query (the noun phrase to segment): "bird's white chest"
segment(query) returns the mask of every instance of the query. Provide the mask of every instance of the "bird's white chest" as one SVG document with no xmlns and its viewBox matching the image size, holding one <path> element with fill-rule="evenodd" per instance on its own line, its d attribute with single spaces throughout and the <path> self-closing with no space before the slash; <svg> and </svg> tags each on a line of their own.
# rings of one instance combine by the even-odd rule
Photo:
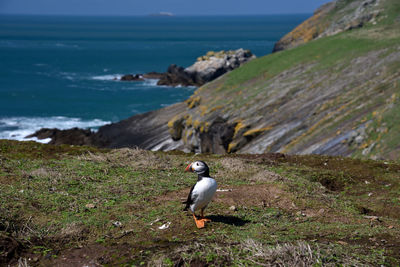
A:
<svg viewBox="0 0 400 267">
<path fill-rule="evenodd" d="M 215 193 L 217 188 L 217 184 L 215 180 L 209 177 L 205 177 L 198 181 L 193 189 L 193 192 L 192 192 L 194 200 L 195 200 L 191 208 L 193 211 L 199 208 L 202 208 L 206 206 L 211 200 Z"/>
</svg>

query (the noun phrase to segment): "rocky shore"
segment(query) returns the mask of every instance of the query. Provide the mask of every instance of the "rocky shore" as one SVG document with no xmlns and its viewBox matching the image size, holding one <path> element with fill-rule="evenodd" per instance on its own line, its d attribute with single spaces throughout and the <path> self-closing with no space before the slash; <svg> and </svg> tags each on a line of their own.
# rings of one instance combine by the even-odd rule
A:
<svg viewBox="0 0 400 267">
<path fill-rule="evenodd" d="M 215 51 L 210 51 L 205 55 L 198 58 L 194 64 L 186 68 L 174 64 L 170 65 L 165 73 L 152 72 L 144 74 L 127 74 L 121 77 L 120 81 L 141 81 L 145 79 L 158 79 L 158 85 L 175 86 L 201 86 L 208 82 L 209 82 L 230 71 L 239 67 L 243 64 L 255 58 L 251 51 L 240 48 L 236 50 L 213 52 Z"/>
</svg>

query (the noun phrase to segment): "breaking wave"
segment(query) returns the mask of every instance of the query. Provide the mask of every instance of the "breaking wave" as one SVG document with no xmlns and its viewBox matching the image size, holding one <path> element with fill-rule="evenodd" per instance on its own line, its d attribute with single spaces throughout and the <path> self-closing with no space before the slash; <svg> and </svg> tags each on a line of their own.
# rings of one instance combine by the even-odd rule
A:
<svg viewBox="0 0 400 267">
<path fill-rule="evenodd" d="M 51 117 L 8 117 L 0 118 L 0 139 L 7 139 L 23 141 L 27 141 L 31 140 L 39 142 L 46 143 L 50 141 L 50 139 L 39 140 L 36 138 L 24 138 L 42 128 L 49 128 L 68 129 L 76 127 L 85 129 L 89 128 L 93 130 L 97 130 L 97 128 L 103 125 L 110 123 L 109 121 L 104 121 L 99 119 L 89 120 L 83 120 L 79 118 L 73 118 L 61 116 L 55 116 Z"/>
</svg>

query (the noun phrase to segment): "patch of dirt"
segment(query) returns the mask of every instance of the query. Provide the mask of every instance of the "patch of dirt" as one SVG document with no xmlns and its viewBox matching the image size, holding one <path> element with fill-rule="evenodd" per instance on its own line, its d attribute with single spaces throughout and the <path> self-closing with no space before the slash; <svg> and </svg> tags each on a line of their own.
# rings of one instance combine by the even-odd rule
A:
<svg viewBox="0 0 400 267">
<path fill-rule="evenodd" d="M 75 240 L 84 240 L 89 233 L 89 229 L 82 223 L 77 222 L 73 222 L 73 223 L 68 224 L 63 228 L 62 228 L 59 236 L 54 238 L 61 240 L 65 243 L 68 241 Z"/>
<path fill-rule="evenodd" d="M 285 210 L 290 210 L 296 208 L 292 200 L 292 196 L 275 185 L 267 184 L 269 185 L 252 185 L 234 186 L 230 188 L 233 191 L 217 192 L 214 201 L 218 203 L 223 203 L 230 206 L 245 206 L 278 207 Z"/>
<path fill-rule="evenodd" d="M 263 170 L 264 171 L 260 171 L 253 175 L 250 179 L 250 181 L 261 182 L 268 182 L 279 181 L 283 181 L 287 179 L 276 173 L 271 171 Z"/>
<path fill-rule="evenodd" d="M 19 176 L 15 175 L 11 174 L 13 175 L 10 175 L 0 176 L 0 184 L 5 185 L 10 185 L 20 180 L 21 178 Z"/>
<path fill-rule="evenodd" d="M 107 248 L 103 245 L 97 244 L 92 244 L 94 245 L 87 246 L 80 248 L 76 248 L 67 250 L 62 252 L 62 254 L 58 256 L 56 260 L 44 262 L 44 266 L 49 265 L 47 266 L 70 267 L 77 267 L 88 266 L 93 267 L 102 266 L 110 260 L 105 256 L 109 248 Z"/>
<path fill-rule="evenodd" d="M 237 158 L 227 157 L 220 160 L 220 162 L 223 168 L 235 173 L 240 172 L 247 172 L 249 168 L 248 165 L 245 164 L 244 165 L 242 160 Z"/>
<path fill-rule="evenodd" d="M 230 186 L 219 189 L 224 190 L 229 190 L 227 191 L 217 191 L 214 197 L 213 201 L 217 203 L 222 203 L 229 206 L 241 206 L 248 207 L 252 206 L 265 207 L 278 207 L 285 210 L 291 210 L 296 209 L 296 207 L 292 200 L 292 196 L 276 185 L 270 184 L 264 184 L 260 185 L 252 185 Z M 186 200 L 188 193 L 189 195 L 190 188 L 189 188 L 176 192 L 170 192 L 157 198 L 156 201 L 161 203 L 167 201 L 173 201 L 179 199 Z"/>
</svg>

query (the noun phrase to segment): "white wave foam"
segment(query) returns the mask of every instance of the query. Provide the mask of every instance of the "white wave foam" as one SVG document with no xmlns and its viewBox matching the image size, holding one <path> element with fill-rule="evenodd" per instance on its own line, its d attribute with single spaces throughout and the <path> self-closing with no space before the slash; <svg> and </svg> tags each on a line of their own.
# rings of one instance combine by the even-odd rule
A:
<svg viewBox="0 0 400 267">
<path fill-rule="evenodd" d="M 144 81 L 144 85 L 151 86 L 157 86 L 157 84 L 159 80 L 160 79 L 145 79 Z"/>
<path fill-rule="evenodd" d="M 55 46 L 61 48 L 79 48 L 79 46 L 75 44 L 69 44 L 59 43 L 55 43 Z"/>
<path fill-rule="evenodd" d="M 123 75 L 121 74 L 106 74 L 108 75 L 92 76 L 91 79 L 96 80 L 120 80 Z"/>
<path fill-rule="evenodd" d="M 53 117 L 12 117 L 0 118 L 0 139 L 9 139 L 13 140 L 26 141 L 30 140 L 37 141 L 42 143 L 46 143 L 50 141 L 50 139 L 39 140 L 36 138 L 24 138 L 28 135 L 32 134 L 38 130 L 42 128 L 49 128 L 68 129 L 76 127 L 83 128 L 89 128 L 95 131 L 97 127 L 110 123 L 109 121 L 104 121 L 99 119 L 89 120 L 83 120 L 79 118 L 73 118 L 61 116 L 55 116 Z"/>
<path fill-rule="evenodd" d="M 77 73 L 69 72 L 60 72 L 59 74 L 64 78 L 70 80 L 75 80 L 78 75 Z"/>
</svg>

